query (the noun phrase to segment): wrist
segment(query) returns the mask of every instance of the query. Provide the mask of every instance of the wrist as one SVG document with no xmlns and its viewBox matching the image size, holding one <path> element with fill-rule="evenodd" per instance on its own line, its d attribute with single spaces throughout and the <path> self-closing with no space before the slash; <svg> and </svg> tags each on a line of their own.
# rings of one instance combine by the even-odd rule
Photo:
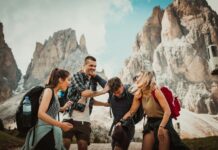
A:
<svg viewBox="0 0 218 150">
<path fill-rule="evenodd" d="M 107 91 L 103 89 L 101 92 L 101 94 L 103 94 L 107 93 Z"/>
<path fill-rule="evenodd" d="M 60 128 L 62 128 L 62 122 L 58 122 L 57 126 Z"/>
<path fill-rule="evenodd" d="M 121 118 L 119 122 L 122 124 L 125 120 L 124 118 Z"/>
<path fill-rule="evenodd" d="M 159 128 L 164 128 L 165 130 L 165 126 L 161 125 L 160 124 Z"/>
</svg>

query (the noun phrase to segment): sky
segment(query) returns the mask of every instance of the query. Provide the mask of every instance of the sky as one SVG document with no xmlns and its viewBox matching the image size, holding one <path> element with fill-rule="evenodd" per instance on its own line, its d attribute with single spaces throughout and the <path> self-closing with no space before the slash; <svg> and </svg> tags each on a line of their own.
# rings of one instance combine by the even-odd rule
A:
<svg viewBox="0 0 218 150">
<path fill-rule="evenodd" d="M 108 77 L 118 75 L 124 65 L 124 60 L 131 55 L 133 46 L 135 41 L 136 35 L 142 28 L 144 24 L 152 12 L 153 7 L 158 6 L 165 9 L 173 0 L 6 0 L 0 0 L 0 22 L 2 22 L 4 26 L 5 41 L 12 50 L 19 69 L 20 69 L 24 75 L 34 53 L 36 42 L 42 43 L 56 32 L 60 30 L 71 28 L 76 31 L 77 39 L 79 41 L 81 35 L 84 34 L 86 38 L 86 44 L 89 54 L 95 56 L 97 59 L 98 70 L 104 69 Z M 218 11 L 218 0 L 207 0 L 214 10 Z"/>
</svg>

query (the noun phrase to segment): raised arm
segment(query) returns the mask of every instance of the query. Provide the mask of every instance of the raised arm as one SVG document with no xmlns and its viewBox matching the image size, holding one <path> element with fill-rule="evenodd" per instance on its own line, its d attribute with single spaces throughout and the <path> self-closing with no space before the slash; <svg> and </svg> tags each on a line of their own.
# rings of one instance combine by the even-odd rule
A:
<svg viewBox="0 0 218 150">
<path fill-rule="evenodd" d="M 97 74 L 94 78 L 96 82 L 97 81 L 102 88 L 104 88 L 107 82 L 107 81 L 100 76 L 98 75 Z"/>
<path fill-rule="evenodd" d="M 124 120 L 128 118 L 133 116 L 136 112 L 141 104 L 141 98 L 142 96 L 140 91 L 137 91 L 135 95 L 134 96 L 133 102 L 130 109 L 123 117 Z"/>
<path fill-rule="evenodd" d="M 108 86 L 105 86 L 103 90 L 99 91 L 95 91 L 89 90 L 87 88 L 83 83 L 82 79 L 76 74 L 74 76 L 74 83 L 77 89 L 81 94 L 81 96 L 86 97 L 93 97 L 101 95 L 107 93 L 109 89 Z"/>
<path fill-rule="evenodd" d="M 109 107 L 111 105 L 107 102 L 104 102 L 98 101 L 94 99 L 93 102 L 95 103 L 92 103 L 96 106 L 102 106 Z"/>
</svg>

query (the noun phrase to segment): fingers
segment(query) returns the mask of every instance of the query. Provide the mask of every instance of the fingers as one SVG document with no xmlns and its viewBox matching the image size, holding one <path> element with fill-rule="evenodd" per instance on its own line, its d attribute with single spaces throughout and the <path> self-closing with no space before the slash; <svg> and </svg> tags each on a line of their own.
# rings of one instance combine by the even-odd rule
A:
<svg viewBox="0 0 218 150">
<path fill-rule="evenodd" d="M 69 106 L 70 106 L 74 103 L 72 101 L 68 101 L 67 104 Z"/>
<path fill-rule="evenodd" d="M 121 126 L 121 122 L 119 122 L 114 126 Z"/>
</svg>

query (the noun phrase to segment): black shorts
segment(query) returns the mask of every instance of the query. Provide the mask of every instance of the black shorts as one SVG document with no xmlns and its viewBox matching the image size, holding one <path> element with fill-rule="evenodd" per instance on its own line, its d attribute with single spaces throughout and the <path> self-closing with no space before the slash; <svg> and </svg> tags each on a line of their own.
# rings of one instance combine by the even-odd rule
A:
<svg viewBox="0 0 218 150">
<path fill-rule="evenodd" d="M 113 150 L 115 146 L 117 146 L 123 149 L 123 150 L 127 150 L 132 139 L 134 135 L 135 131 L 135 130 L 134 126 L 130 127 L 131 128 L 126 128 L 122 126 L 116 126 L 114 129 L 112 136 L 112 148 Z"/>
<path fill-rule="evenodd" d="M 63 138 L 67 138 L 72 140 L 73 136 L 75 136 L 78 142 L 80 140 L 85 140 L 89 146 L 90 142 L 90 138 L 91 130 L 91 124 L 88 122 L 76 121 L 72 119 L 68 119 L 70 120 L 65 120 L 62 122 L 67 122 L 72 124 L 73 126 L 74 127 L 70 130 L 66 132 L 63 132 Z"/>
</svg>

